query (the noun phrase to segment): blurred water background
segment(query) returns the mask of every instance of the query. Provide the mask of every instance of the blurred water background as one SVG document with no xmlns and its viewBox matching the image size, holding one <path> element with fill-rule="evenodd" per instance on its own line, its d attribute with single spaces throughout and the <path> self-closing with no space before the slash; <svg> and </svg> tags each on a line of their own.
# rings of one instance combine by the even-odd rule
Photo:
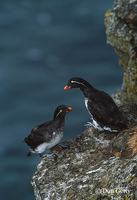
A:
<svg viewBox="0 0 137 200">
<path fill-rule="evenodd" d="M 122 74 L 121 69 L 118 65 L 117 57 L 110 46 L 106 44 L 106 40 L 104 24 L 104 13 L 107 8 L 111 8 L 112 2 L 109 0 L 102 1 L 98 0 L 94 1 L 88 0 L 43 0 L 39 1 L 35 0 L 0 0 L 0 81 L 1 85 L 0 90 L 0 109 L 1 113 L 0 118 L 0 131 L 1 137 L 0 154 L 1 160 L 0 171 L 1 175 L 0 188 L 0 200 L 34 200 L 33 191 L 30 182 L 32 176 L 40 159 L 35 155 L 30 158 L 26 157 L 27 152 L 27 148 L 23 141 L 24 137 L 30 132 L 31 128 L 39 124 L 52 118 L 53 112 L 56 106 L 63 103 L 68 104 L 73 106 L 73 112 L 67 116 L 65 134 L 65 139 L 69 138 L 81 133 L 84 129 L 84 123 L 88 121 L 89 117 L 84 105 L 83 97 L 80 91 L 74 90 L 67 92 L 63 92 L 63 86 L 71 76 L 79 76 L 85 78 L 98 88 L 102 89 L 111 94 L 121 85 Z"/>
</svg>

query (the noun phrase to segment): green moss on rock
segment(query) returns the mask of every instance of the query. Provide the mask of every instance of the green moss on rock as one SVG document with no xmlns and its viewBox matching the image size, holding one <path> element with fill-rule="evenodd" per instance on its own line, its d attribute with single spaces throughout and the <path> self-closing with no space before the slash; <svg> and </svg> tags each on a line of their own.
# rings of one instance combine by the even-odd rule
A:
<svg viewBox="0 0 137 200">
<path fill-rule="evenodd" d="M 107 38 L 107 42 L 113 46 L 117 53 L 119 57 L 119 62 L 123 67 L 123 84 L 121 96 L 121 100 L 124 101 L 136 102 L 137 100 L 137 62 L 136 58 L 133 58 L 131 54 L 131 49 L 137 46 L 137 11 L 137 2 L 136 0 L 132 1 L 126 0 L 115 0 L 113 9 L 106 12 L 105 17 L 105 22 Z"/>
</svg>

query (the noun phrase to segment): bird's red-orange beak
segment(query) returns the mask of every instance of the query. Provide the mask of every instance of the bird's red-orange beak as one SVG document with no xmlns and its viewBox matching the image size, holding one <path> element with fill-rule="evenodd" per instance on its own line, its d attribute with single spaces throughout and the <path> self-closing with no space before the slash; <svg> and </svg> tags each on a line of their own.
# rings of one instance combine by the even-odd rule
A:
<svg viewBox="0 0 137 200">
<path fill-rule="evenodd" d="M 73 110 L 72 107 L 68 106 L 70 107 L 67 107 L 67 112 L 71 112 Z"/>
<path fill-rule="evenodd" d="M 67 85 L 65 86 L 64 87 L 65 92 L 66 90 L 70 90 L 71 88 L 72 87 Z"/>
</svg>

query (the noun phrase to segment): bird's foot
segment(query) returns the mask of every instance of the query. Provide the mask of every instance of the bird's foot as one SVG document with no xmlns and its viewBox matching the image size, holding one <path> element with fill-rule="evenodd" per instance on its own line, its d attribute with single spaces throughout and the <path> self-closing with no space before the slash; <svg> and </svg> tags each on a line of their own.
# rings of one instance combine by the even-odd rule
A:
<svg viewBox="0 0 137 200">
<path fill-rule="evenodd" d="M 64 143 L 61 143 L 57 145 L 56 146 L 62 149 L 69 149 L 70 146 L 68 144 Z"/>
<path fill-rule="evenodd" d="M 56 152 L 59 153 L 66 149 L 69 149 L 69 145 L 67 144 L 62 143 L 58 144 L 50 149 L 52 152 Z"/>
<path fill-rule="evenodd" d="M 29 151 L 27 155 L 29 157 L 30 157 L 32 153 Z"/>
<path fill-rule="evenodd" d="M 38 154 L 41 159 L 43 156 L 43 155 L 44 154 L 40 153 Z"/>
<path fill-rule="evenodd" d="M 48 159 L 53 159 L 54 157 L 54 159 L 58 157 L 56 153 L 49 153 L 46 155 Z"/>
<path fill-rule="evenodd" d="M 93 124 L 90 122 L 86 122 L 88 123 L 84 124 L 84 126 L 89 127 L 93 127 Z"/>
</svg>

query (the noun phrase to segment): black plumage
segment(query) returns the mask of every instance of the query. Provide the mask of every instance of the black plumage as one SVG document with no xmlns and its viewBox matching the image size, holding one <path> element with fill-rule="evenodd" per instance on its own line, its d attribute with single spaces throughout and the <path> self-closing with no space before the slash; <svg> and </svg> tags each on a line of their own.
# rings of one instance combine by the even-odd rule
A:
<svg viewBox="0 0 137 200">
<path fill-rule="evenodd" d="M 85 104 L 88 111 L 91 117 L 91 121 L 89 124 L 100 131 L 105 130 L 112 132 L 116 132 L 126 128 L 127 127 L 126 120 L 121 112 L 118 107 L 113 100 L 110 95 L 109 95 L 103 91 L 101 91 L 97 89 L 92 86 L 86 81 L 83 79 L 76 77 L 74 77 L 69 80 L 67 85 L 64 88 L 64 90 L 67 90 L 75 88 L 79 88 L 83 93 L 85 97 Z"/>
<path fill-rule="evenodd" d="M 53 147 L 57 145 L 61 140 L 63 136 L 65 120 L 66 113 L 72 111 L 72 108 L 64 105 L 62 105 L 57 107 L 54 113 L 54 117 L 53 120 L 46 122 L 32 129 L 30 135 L 27 136 L 24 140 L 26 144 L 30 147 L 30 151 L 29 154 L 28 154 L 29 156 L 31 151 L 31 153 L 36 153 L 41 154 L 46 150 L 48 150 Z"/>
</svg>

